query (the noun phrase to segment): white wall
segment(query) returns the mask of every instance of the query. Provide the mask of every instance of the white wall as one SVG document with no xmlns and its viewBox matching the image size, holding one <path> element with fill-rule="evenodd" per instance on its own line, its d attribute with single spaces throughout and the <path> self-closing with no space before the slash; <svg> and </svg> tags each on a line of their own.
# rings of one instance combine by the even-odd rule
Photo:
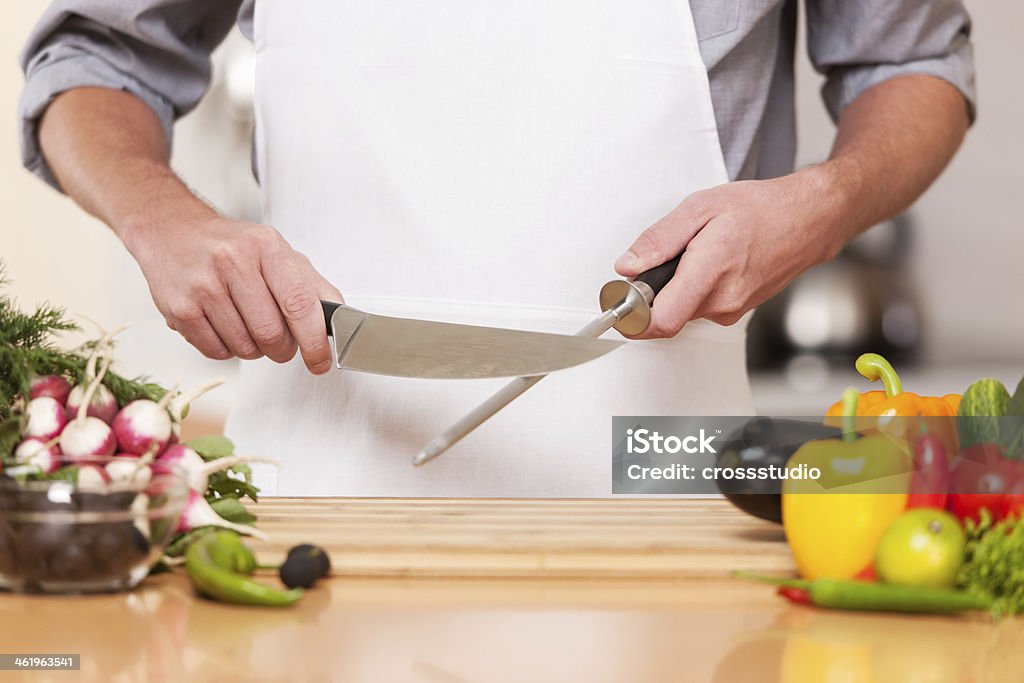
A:
<svg viewBox="0 0 1024 683">
<path fill-rule="evenodd" d="M 6 4 L 0 35 L 0 110 L 5 120 L 0 137 L 0 256 L 14 285 L 9 289 L 25 309 L 47 300 L 110 328 L 127 321 L 133 326 L 120 336 L 116 368 L 127 375 L 146 374 L 167 385 L 179 382 L 186 388 L 218 375 L 233 376 L 237 363 L 215 363 L 207 360 L 167 328 L 154 308 L 142 273 L 110 230 L 21 168 L 14 116 L 23 78 L 15 58 L 21 44 L 48 3 L 43 0 L 22 0 Z M 223 200 L 222 182 L 228 146 L 206 144 L 205 154 L 199 154 L 198 143 L 191 143 L 195 153 L 183 163 L 188 176 L 204 194 L 216 202 Z M 194 418 L 217 422 L 226 411 L 231 399 L 231 384 L 204 397 L 194 408 Z M 223 133 L 218 139 L 226 141 L 232 139 Z M 186 129 L 189 124 L 183 122 L 178 128 Z"/>
<path fill-rule="evenodd" d="M 918 204 L 919 232 L 911 268 L 927 305 L 929 356 L 937 361 L 1019 359 L 1024 355 L 1024 320 L 1018 300 L 1024 290 L 1024 244 L 1021 206 L 1024 193 L 1024 135 L 1020 126 L 1024 119 L 1024 55 L 1019 28 L 1024 22 L 1024 3 L 972 1 L 969 5 L 975 16 L 975 39 L 979 74 L 980 118 L 948 172 Z M 121 368 L 127 372 L 148 372 L 166 383 L 180 379 L 187 385 L 231 369 L 232 365 L 208 363 L 165 327 L 153 309 L 142 275 L 108 230 L 20 168 L 12 118 L 22 79 L 14 58 L 22 40 L 47 3 L 43 0 L 21 0 L 6 5 L 0 36 L 0 112 L 9 117 L 0 140 L 0 255 L 15 281 L 13 291 L 25 305 L 48 299 L 109 326 L 128 320 L 136 323 L 121 341 Z M 175 164 L 201 192 L 222 207 L 236 212 L 251 189 L 241 129 L 225 120 L 222 91 L 217 93 L 220 103 L 207 103 L 179 125 Z M 832 128 L 818 100 L 816 78 L 802 53 L 799 67 L 800 159 L 804 163 L 821 159 L 827 150 Z M 231 398 L 228 390 L 206 401 L 207 410 L 221 411 Z"/>
<path fill-rule="evenodd" d="M 927 358 L 938 361 L 986 361 L 1000 359 L 1024 361 L 1024 307 L 1020 302 L 1024 292 L 1024 141 L 1024 41 L 1020 40 L 1024 19 L 1024 3 L 967 0 L 974 22 L 974 38 L 979 96 L 979 116 L 957 156 L 944 174 L 913 208 L 917 229 L 911 263 L 912 275 L 923 300 Z M 817 162 L 826 157 L 834 128 L 820 103 L 818 87 L 822 79 L 813 71 L 802 48 L 798 67 L 799 163 Z"/>
</svg>

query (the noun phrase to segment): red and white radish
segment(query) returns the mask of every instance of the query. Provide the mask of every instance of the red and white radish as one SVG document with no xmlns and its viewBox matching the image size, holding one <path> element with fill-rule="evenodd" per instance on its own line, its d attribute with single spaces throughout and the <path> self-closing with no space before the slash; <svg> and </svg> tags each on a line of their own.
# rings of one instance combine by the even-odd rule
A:
<svg viewBox="0 0 1024 683">
<path fill-rule="evenodd" d="M 222 457 L 206 462 L 193 449 L 181 444 L 171 444 L 165 451 L 153 464 L 153 469 L 160 473 L 169 473 L 174 468 L 178 468 L 184 473 L 190 489 L 201 493 L 206 491 L 209 477 L 212 473 L 226 469 L 242 463 L 259 462 L 274 464 L 279 464 L 274 459 L 257 456 L 246 456 L 242 455 Z"/>
<path fill-rule="evenodd" d="M 190 489 L 188 499 L 179 521 L 177 532 L 185 532 L 203 526 L 216 526 L 233 530 L 240 534 L 252 536 L 264 540 L 269 540 L 268 535 L 253 527 L 230 522 L 219 516 L 200 493 Z"/>
<path fill-rule="evenodd" d="M 21 442 L 14 451 L 14 458 L 17 463 L 33 466 L 43 473 L 48 474 L 57 470 L 61 465 L 61 457 L 60 450 L 56 443 L 56 439 L 45 441 L 37 437 L 28 437 Z"/>
<path fill-rule="evenodd" d="M 96 344 L 87 362 L 85 372 L 86 384 L 73 387 L 67 397 L 65 403 L 69 420 L 75 417 L 84 401 L 85 393 L 88 387 L 96 379 L 96 364 L 101 355 L 109 356 L 112 352 L 111 339 L 126 327 L 122 326 L 113 331 L 105 334 Z M 88 402 L 87 412 L 88 416 L 99 418 L 108 424 L 112 422 L 118 410 L 117 402 L 111 391 L 101 382 Z"/>
<path fill-rule="evenodd" d="M 62 405 L 54 398 L 47 396 L 40 396 L 29 401 L 25 407 L 26 422 L 21 434 L 26 437 L 36 437 L 42 440 L 47 441 L 59 435 L 67 423 L 67 419 Z"/>
<path fill-rule="evenodd" d="M 93 464 L 82 464 L 77 471 L 76 485 L 79 489 L 88 490 L 102 490 L 106 488 L 110 480 L 104 469 L 97 465 Z"/>
<path fill-rule="evenodd" d="M 150 498 L 146 493 L 139 493 L 134 499 L 130 507 L 130 509 L 133 519 L 133 524 L 147 540 L 151 538 L 151 526 L 148 517 Z"/>
<path fill-rule="evenodd" d="M 168 406 L 172 419 L 172 436 L 169 443 L 177 443 L 180 437 L 181 425 L 183 418 L 183 414 L 191 403 L 209 391 L 220 386 L 225 382 L 225 378 L 219 377 L 188 391 L 180 393 L 172 397 Z"/>
<path fill-rule="evenodd" d="M 95 417 L 108 424 L 112 422 L 118 410 L 116 399 L 107 387 L 100 384 L 86 410 L 88 416 Z M 66 403 L 66 412 L 71 420 L 77 413 L 82 404 L 86 388 L 81 385 L 77 385 L 71 391 Z"/>
<path fill-rule="evenodd" d="M 114 459 L 107 463 L 105 467 L 106 472 L 112 483 L 126 483 L 137 484 L 141 486 L 146 486 L 150 481 L 152 477 L 152 472 L 150 467 L 139 463 L 138 458 L 130 455 L 130 459 Z"/>
<path fill-rule="evenodd" d="M 66 425 L 61 433 L 59 442 L 61 450 L 65 457 L 70 460 L 90 458 L 94 456 L 109 456 L 115 453 L 118 445 L 112 427 L 99 418 L 87 415 L 87 407 L 109 367 L 110 361 L 109 353 L 104 359 L 100 372 L 87 388 L 75 418 Z"/>
<path fill-rule="evenodd" d="M 127 404 L 118 412 L 112 423 L 112 427 L 119 444 L 124 451 L 140 455 L 150 453 L 154 456 L 159 456 L 167 446 L 172 435 L 172 420 L 167 405 L 172 397 L 173 391 L 168 391 L 159 402 L 146 399 L 138 399 Z"/>
<path fill-rule="evenodd" d="M 46 375 L 42 376 L 35 376 L 30 381 L 30 399 L 33 399 L 45 396 L 53 398 L 63 405 L 65 404 L 67 400 L 72 387 L 68 380 L 62 376 L 58 375 Z"/>
</svg>

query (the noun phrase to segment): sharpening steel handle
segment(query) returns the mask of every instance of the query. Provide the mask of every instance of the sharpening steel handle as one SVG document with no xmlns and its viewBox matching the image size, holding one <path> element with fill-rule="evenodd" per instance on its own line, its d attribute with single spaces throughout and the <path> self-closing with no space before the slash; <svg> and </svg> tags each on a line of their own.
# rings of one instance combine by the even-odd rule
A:
<svg viewBox="0 0 1024 683">
<path fill-rule="evenodd" d="M 652 290 L 655 297 L 673 277 L 679 264 L 683 252 L 682 252 L 674 258 L 660 265 L 646 271 L 637 276 L 634 280 L 646 283 Z"/>
<path fill-rule="evenodd" d="M 328 337 L 333 335 L 332 322 L 332 318 L 334 311 L 342 305 L 342 304 L 320 300 L 324 314 L 327 333 Z"/>
</svg>

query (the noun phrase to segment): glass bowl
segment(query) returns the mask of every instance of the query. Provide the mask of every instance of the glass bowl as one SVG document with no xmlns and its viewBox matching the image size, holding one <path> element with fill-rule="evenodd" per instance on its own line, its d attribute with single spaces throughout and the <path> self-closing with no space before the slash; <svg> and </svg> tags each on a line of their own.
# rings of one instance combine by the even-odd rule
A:
<svg viewBox="0 0 1024 683">
<path fill-rule="evenodd" d="M 18 592 L 71 593 L 115 592 L 132 588 L 145 578 L 177 531 L 180 516 L 188 499 L 187 481 L 180 469 L 154 474 L 148 469 L 137 472 L 131 481 L 102 482 L 97 475 L 80 484 L 61 479 L 24 481 L 0 474 L 0 588 Z M 125 471 L 125 464 L 139 462 L 134 458 L 100 458 L 93 460 L 60 460 L 59 467 L 93 465 L 107 471 Z"/>
</svg>

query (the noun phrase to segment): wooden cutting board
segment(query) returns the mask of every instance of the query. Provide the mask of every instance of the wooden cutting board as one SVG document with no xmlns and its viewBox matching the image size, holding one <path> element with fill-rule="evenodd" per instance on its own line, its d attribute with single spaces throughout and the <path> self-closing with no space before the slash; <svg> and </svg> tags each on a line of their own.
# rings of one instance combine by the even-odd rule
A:
<svg viewBox="0 0 1024 683">
<path fill-rule="evenodd" d="M 272 498 L 253 506 L 259 527 L 271 535 L 271 543 L 253 543 L 262 562 L 277 562 L 290 546 L 307 541 L 325 547 L 332 557 L 335 574 L 369 576 L 587 577 L 659 577 L 722 578 L 737 570 L 777 573 L 796 571 L 780 526 L 747 516 L 725 501 L 713 499 L 683 500 L 618 499 L 604 500 L 442 499 L 317 499 Z"/>
</svg>

